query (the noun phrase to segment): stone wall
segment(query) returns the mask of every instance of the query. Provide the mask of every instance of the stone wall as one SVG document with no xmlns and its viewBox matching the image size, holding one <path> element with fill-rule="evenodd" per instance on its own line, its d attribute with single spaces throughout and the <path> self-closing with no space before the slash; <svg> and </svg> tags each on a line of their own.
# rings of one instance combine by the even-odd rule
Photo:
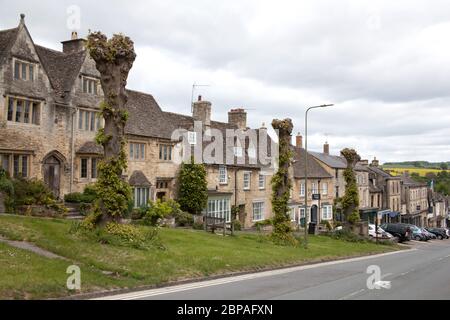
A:
<svg viewBox="0 0 450 320">
<path fill-rule="evenodd" d="M 6 209 L 4 204 L 5 196 L 1 191 L 0 194 L 0 213 L 6 213 Z"/>
</svg>

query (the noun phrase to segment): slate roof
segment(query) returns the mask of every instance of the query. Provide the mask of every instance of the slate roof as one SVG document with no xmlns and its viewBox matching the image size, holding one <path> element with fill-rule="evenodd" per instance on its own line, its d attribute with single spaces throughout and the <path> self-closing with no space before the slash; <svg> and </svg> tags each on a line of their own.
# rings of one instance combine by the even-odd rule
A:
<svg viewBox="0 0 450 320">
<path fill-rule="evenodd" d="M 294 178 L 305 178 L 306 158 L 306 153 L 305 149 L 296 147 L 294 145 L 293 149 L 294 153 L 294 161 L 293 165 L 294 171 Z M 315 157 L 308 153 L 308 177 L 313 178 L 333 178 L 318 162 Z"/>
<path fill-rule="evenodd" d="M 86 142 L 75 152 L 78 154 L 96 154 L 103 155 L 103 147 L 94 142 Z"/>
<path fill-rule="evenodd" d="M 86 56 L 86 51 L 81 51 L 73 53 L 65 53 L 47 48 L 37 45 L 35 45 L 36 50 L 44 68 L 46 71 L 57 98 L 64 99 L 71 90 L 79 73 Z"/>
<path fill-rule="evenodd" d="M 152 185 L 143 172 L 139 170 L 136 170 L 135 172 L 134 170 L 129 179 L 129 184 L 132 186 L 144 187 L 148 187 L 152 186 Z"/>
<path fill-rule="evenodd" d="M 313 157 L 324 163 L 328 166 L 335 169 L 345 169 L 347 168 L 346 159 L 340 156 L 329 155 L 324 153 L 314 152 L 309 152 Z"/>
<path fill-rule="evenodd" d="M 373 166 L 369 166 L 368 169 L 374 173 L 381 176 L 385 178 L 397 178 L 395 177 L 394 177 L 387 172 L 378 167 Z"/>
<path fill-rule="evenodd" d="M 16 28 L 4 30 L 0 31 L 0 64 L 7 55 L 14 43 L 18 33 L 19 28 L 17 26 Z"/>
<path fill-rule="evenodd" d="M 411 187 L 424 187 L 428 185 L 425 183 L 421 183 L 416 181 L 411 178 L 408 174 L 404 173 L 404 174 L 400 176 L 400 178 L 403 183 L 403 185 Z"/>
</svg>

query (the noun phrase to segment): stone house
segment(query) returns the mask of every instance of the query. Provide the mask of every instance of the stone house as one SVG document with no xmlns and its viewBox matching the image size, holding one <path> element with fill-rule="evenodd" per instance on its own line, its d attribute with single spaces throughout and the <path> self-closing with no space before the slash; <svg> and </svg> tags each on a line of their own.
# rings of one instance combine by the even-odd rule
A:
<svg viewBox="0 0 450 320">
<path fill-rule="evenodd" d="M 401 222 L 408 223 L 423 227 L 427 226 L 428 222 L 429 206 L 429 201 L 428 188 L 427 184 L 414 181 L 407 172 L 400 176 L 401 182 L 401 189 L 402 209 Z"/>
<path fill-rule="evenodd" d="M 428 217 L 427 226 L 431 227 L 446 228 L 447 226 L 447 220 L 448 202 L 445 196 L 441 194 L 430 189 L 429 194 L 430 205 L 432 209 L 429 212 Z"/>
<path fill-rule="evenodd" d="M 329 221 L 333 220 L 333 212 L 335 195 L 334 192 L 333 176 L 324 169 L 312 155 L 306 153 L 305 149 L 302 146 L 297 136 L 297 142 L 295 147 L 293 147 L 294 154 L 293 173 L 294 178 L 291 199 L 289 204 L 291 211 L 291 220 L 297 225 L 305 226 L 305 198 L 308 201 L 307 206 L 307 221 L 319 224 L 323 221 Z M 308 178 L 307 195 L 306 192 L 305 179 L 306 159 L 306 155 L 308 158 Z"/>
<path fill-rule="evenodd" d="M 80 192 L 88 185 L 97 180 L 97 164 L 103 153 L 102 147 L 94 143 L 96 133 L 103 125 L 99 108 L 103 95 L 94 61 L 90 58 L 85 49 L 85 41 L 73 33 L 70 40 L 62 42 L 62 51 L 56 51 L 35 44 L 25 24 L 23 14 L 17 28 L 0 31 L 0 165 L 13 176 L 42 179 L 60 199 L 69 192 Z M 125 129 L 127 139 L 128 169 L 124 174 L 133 188 L 135 206 L 139 207 L 151 199 L 176 197 L 176 179 L 184 151 L 182 143 L 172 137 L 174 131 L 181 128 L 193 133 L 194 121 L 203 121 L 204 129 L 246 129 L 246 111 L 239 109 L 230 111 L 228 124 L 211 120 L 211 103 L 204 101 L 199 101 L 193 105 L 193 114 L 189 116 L 163 111 L 151 94 L 128 90 L 127 108 L 130 116 Z M 271 169 L 258 165 L 247 163 L 224 165 L 207 162 L 209 197 L 206 213 L 228 218 L 233 205 L 239 206 L 239 218 L 245 227 L 251 227 L 255 221 L 271 218 L 270 193 Z M 246 145 L 244 153 L 249 151 Z"/>
<path fill-rule="evenodd" d="M 381 196 L 378 201 L 378 206 L 374 205 L 372 206 L 380 208 L 379 217 L 379 222 L 400 222 L 401 204 L 401 181 L 400 177 L 395 177 L 382 169 L 379 165 L 379 161 L 375 158 L 368 168 L 369 170 L 369 178 L 372 183 L 370 184 L 382 192 L 377 196 Z"/>
<path fill-rule="evenodd" d="M 330 155 L 330 148 L 328 143 L 324 144 L 323 152 L 309 152 L 318 162 L 332 177 L 332 184 L 334 187 L 334 199 L 341 198 L 345 193 L 345 187 L 346 185 L 344 177 L 344 172 L 347 167 L 347 162 L 345 158 L 341 156 Z M 378 209 L 378 207 L 372 207 L 370 188 L 369 172 L 368 167 L 368 161 L 363 160 L 355 165 L 355 172 L 359 196 L 359 207 L 361 219 L 366 220 L 368 217 L 375 216 Z M 379 203 L 373 202 L 374 205 Z"/>
</svg>

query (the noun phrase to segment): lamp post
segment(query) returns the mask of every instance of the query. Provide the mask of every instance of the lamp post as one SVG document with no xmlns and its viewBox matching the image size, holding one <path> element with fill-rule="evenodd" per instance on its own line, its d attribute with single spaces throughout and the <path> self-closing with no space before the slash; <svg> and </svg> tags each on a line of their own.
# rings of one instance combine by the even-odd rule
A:
<svg viewBox="0 0 450 320">
<path fill-rule="evenodd" d="M 304 246 L 306 250 L 308 247 L 308 114 L 310 110 L 318 108 L 323 108 L 331 106 L 333 106 L 333 104 L 325 104 L 323 105 L 322 105 L 310 107 L 306 110 L 305 115 L 305 170 L 305 207 L 304 211 L 305 211 L 304 242 Z"/>
</svg>

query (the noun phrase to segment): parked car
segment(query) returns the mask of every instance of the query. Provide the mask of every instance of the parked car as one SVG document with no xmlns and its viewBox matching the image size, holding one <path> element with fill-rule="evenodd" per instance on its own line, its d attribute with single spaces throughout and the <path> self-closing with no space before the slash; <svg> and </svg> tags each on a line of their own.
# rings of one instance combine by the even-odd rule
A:
<svg viewBox="0 0 450 320">
<path fill-rule="evenodd" d="M 378 233 L 378 239 L 385 240 L 391 240 L 395 237 L 394 236 L 384 230 L 380 227 L 378 227 L 378 231 L 376 233 L 375 230 L 376 226 L 374 224 L 370 224 L 368 225 L 369 229 L 369 237 L 374 238 L 376 238 Z"/>
<path fill-rule="evenodd" d="M 447 234 L 447 230 L 442 228 L 426 228 L 427 231 L 434 234 L 437 238 L 437 239 L 442 240 L 445 238 L 445 239 L 449 239 L 449 236 Z"/>
<path fill-rule="evenodd" d="M 410 226 L 411 234 L 411 239 L 418 241 L 428 241 L 429 239 L 427 235 L 422 231 L 422 229 L 414 225 L 408 225 Z"/>
<path fill-rule="evenodd" d="M 398 238 L 399 242 L 409 241 L 411 238 L 412 233 L 411 232 L 411 226 L 407 224 L 401 223 L 385 223 L 380 226 L 380 228 L 389 233 L 395 237 Z"/>
<path fill-rule="evenodd" d="M 434 234 L 430 232 L 425 228 L 420 228 L 424 234 L 428 237 L 429 240 L 437 239 L 437 236 Z"/>
</svg>

